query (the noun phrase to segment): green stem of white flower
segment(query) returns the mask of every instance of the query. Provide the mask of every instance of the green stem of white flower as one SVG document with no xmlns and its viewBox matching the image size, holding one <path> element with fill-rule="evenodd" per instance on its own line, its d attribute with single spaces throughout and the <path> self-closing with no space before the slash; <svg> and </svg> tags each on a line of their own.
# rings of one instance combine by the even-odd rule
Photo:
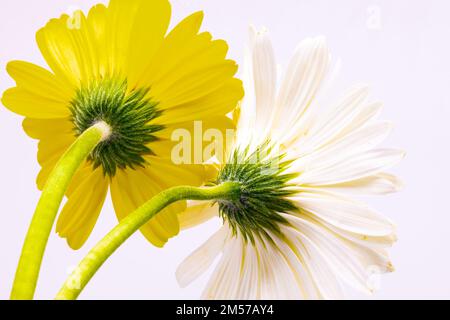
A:
<svg viewBox="0 0 450 320">
<path fill-rule="evenodd" d="M 67 280 L 56 297 L 59 300 L 75 300 L 87 284 L 97 271 L 110 256 L 132 235 L 141 227 L 168 205 L 180 200 L 223 200 L 234 199 L 240 196 L 241 184 L 234 182 L 226 182 L 218 186 L 206 188 L 200 188 L 188 186 L 184 186 L 174 187 L 161 192 L 124 219 L 97 244 L 80 263 Z"/>
<path fill-rule="evenodd" d="M 65 193 L 75 172 L 99 142 L 108 137 L 110 133 L 110 127 L 102 121 L 94 125 L 83 133 L 77 139 L 61 158 L 49 176 L 43 190 L 27 233 L 16 273 L 10 298 L 13 300 L 29 300 L 33 299 L 42 260 L 49 236 L 61 203 Z"/>
</svg>

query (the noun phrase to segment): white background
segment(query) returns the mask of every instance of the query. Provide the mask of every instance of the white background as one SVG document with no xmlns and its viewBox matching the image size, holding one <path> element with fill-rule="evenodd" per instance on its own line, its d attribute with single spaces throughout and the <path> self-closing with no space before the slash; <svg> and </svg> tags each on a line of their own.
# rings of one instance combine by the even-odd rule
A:
<svg viewBox="0 0 450 320">
<path fill-rule="evenodd" d="M 343 67 L 337 87 L 342 89 L 355 82 L 369 83 L 372 88 L 372 98 L 386 102 L 382 117 L 394 121 L 396 129 L 385 145 L 402 148 L 408 152 L 407 158 L 394 170 L 404 181 L 406 186 L 402 193 L 381 198 L 369 198 L 370 204 L 396 221 L 398 226 L 399 241 L 391 252 L 397 272 L 383 277 L 380 290 L 371 298 L 386 299 L 450 298 L 450 187 L 450 99 L 448 94 L 450 87 L 450 2 L 443 0 L 371 0 L 327 0 L 178 0 L 173 2 L 173 13 L 175 21 L 196 10 L 203 9 L 206 15 L 204 28 L 209 30 L 217 37 L 227 39 L 230 46 L 230 56 L 241 63 L 249 23 L 267 27 L 273 40 L 279 63 L 284 66 L 298 42 L 305 37 L 322 34 L 326 36 L 334 56 L 342 59 Z M 219 221 L 215 221 L 186 232 L 171 241 L 164 250 L 154 249 L 139 233 L 126 243 L 103 267 L 86 289 L 81 298 L 145 299 L 198 298 L 207 278 L 202 278 L 186 289 L 180 289 L 175 280 L 174 273 L 179 262 L 192 250 L 216 230 Z M 25 136 L 21 128 L 21 118 L 1 107 L 0 116 L 0 300 L 8 297 L 23 238 L 39 195 L 34 182 L 39 169 L 36 158 L 37 143 Z M 26 0 L 1 0 L 0 5 L 0 92 L 14 84 L 3 70 L 8 60 L 19 59 L 45 65 L 34 41 L 34 33 L 50 18 L 77 7 L 86 9 L 96 1 Z M 37 293 L 38 298 L 49 299 L 53 297 L 70 270 L 85 254 L 116 222 L 109 198 L 92 236 L 83 249 L 77 252 L 71 251 L 63 240 L 52 234 L 43 265 Z M 355 293 L 356 298 L 366 298 Z"/>
</svg>

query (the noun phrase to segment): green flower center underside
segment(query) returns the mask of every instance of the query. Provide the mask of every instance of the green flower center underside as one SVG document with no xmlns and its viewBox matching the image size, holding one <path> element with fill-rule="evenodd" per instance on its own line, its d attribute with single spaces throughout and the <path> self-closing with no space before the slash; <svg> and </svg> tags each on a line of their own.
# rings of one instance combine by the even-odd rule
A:
<svg viewBox="0 0 450 320">
<path fill-rule="evenodd" d="M 271 148 L 269 143 L 265 143 L 252 153 L 247 150 L 237 150 L 233 152 L 227 164 L 223 166 L 215 183 L 219 184 L 228 181 L 239 182 L 241 186 L 240 196 L 233 200 L 222 200 L 218 201 L 221 217 L 228 222 L 235 235 L 239 230 L 246 241 L 254 242 L 254 237 L 264 237 L 270 240 L 269 231 L 281 237 L 280 224 L 289 224 L 280 213 L 288 213 L 298 210 L 289 197 L 297 193 L 295 186 L 290 181 L 298 175 L 285 173 L 291 162 L 283 160 L 285 156 L 263 156 L 270 154 Z"/>
<path fill-rule="evenodd" d="M 81 135 L 84 131 L 99 121 L 103 121 L 111 127 L 111 135 L 97 145 L 88 158 L 95 168 L 102 166 L 105 175 L 114 176 L 117 169 L 134 168 L 138 166 L 144 166 L 146 162 L 144 155 L 153 155 L 154 153 L 147 145 L 157 140 L 155 133 L 163 129 L 163 126 L 152 124 L 153 120 L 162 113 L 156 108 L 159 103 L 148 98 L 149 89 L 142 89 L 128 90 L 126 81 L 112 78 L 99 80 L 82 87 L 78 90 L 75 98 L 71 103 L 72 122 L 77 136 Z"/>
</svg>

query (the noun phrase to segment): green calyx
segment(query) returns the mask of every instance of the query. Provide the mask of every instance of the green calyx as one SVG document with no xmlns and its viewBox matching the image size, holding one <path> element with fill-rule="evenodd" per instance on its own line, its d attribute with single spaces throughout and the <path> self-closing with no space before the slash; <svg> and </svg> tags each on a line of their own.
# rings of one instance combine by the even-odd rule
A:
<svg viewBox="0 0 450 320">
<path fill-rule="evenodd" d="M 77 137 L 97 122 L 103 121 L 111 127 L 111 135 L 101 142 L 91 153 L 88 159 L 95 168 L 102 166 L 105 175 L 114 176 L 118 169 L 133 168 L 137 166 L 143 166 L 146 162 L 143 156 L 154 154 L 147 144 L 157 140 L 155 132 L 162 130 L 163 126 L 151 123 L 162 113 L 157 109 L 158 103 L 146 97 L 149 89 L 140 89 L 128 90 L 126 81 L 113 78 L 108 78 L 93 82 L 88 85 L 82 87 L 78 90 L 75 98 L 71 103 L 72 120 Z"/>
<path fill-rule="evenodd" d="M 254 236 L 269 238 L 267 231 L 280 235 L 280 225 L 288 223 L 280 213 L 285 213 L 296 211 L 298 207 L 288 198 L 297 192 L 295 186 L 289 182 L 298 175 L 285 173 L 291 162 L 284 160 L 285 155 L 271 156 L 272 148 L 268 142 L 262 145 L 253 152 L 249 152 L 249 148 L 242 150 L 237 149 L 232 153 L 228 163 L 223 166 L 215 183 L 218 184 L 229 181 L 241 183 L 240 196 L 232 200 L 222 200 L 218 201 L 221 217 L 228 222 L 235 234 L 239 231 L 246 241 L 254 242 Z"/>
</svg>

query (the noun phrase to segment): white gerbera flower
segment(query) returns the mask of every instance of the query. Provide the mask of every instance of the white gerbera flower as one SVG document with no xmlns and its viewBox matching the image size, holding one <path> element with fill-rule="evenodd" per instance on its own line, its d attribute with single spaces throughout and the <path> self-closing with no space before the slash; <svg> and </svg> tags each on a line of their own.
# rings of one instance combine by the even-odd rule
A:
<svg viewBox="0 0 450 320">
<path fill-rule="evenodd" d="M 238 181 L 242 186 L 241 198 L 234 201 L 220 201 L 208 209 L 204 206 L 194 208 L 203 210 L 202 217 L 220 214 L 224 221 L 223 227 L 181 264 L 177 272 L 177 278 L 181 286 L 186 286 L 209 268 L 217 257 L 222 254 L 202 297 L 210 299 L 334 299 L 343 297 L 343 285 L 348 285 L 365 292 L 371 292 L 373 288 L 370 279 L 374 271 L 381 273 L 393 271 L 386 249 L 396 240 L 394 224 L 362 203 L 346 197 L 342 191 L 358 194 L 383 194 L 398 191 L 400 183 L 395 176 L 382 172 L 403 158 L 404 152 L 390 149 L 375 149 L 387 136 L 391 128 L 391 123 L 376 120 L 382 104 L 368 102 L 368 88 L 361 86 L 353 88 L 337 103 L 324 112 L 318 112 L 318 96 L 330 74 L 330 54 L 323 38 L 307 39 L 300 44 L 288 68 L 282 83 L 277 93 L 277 75 L 272 46 L 266 34 L 252 32 L 249 54 L 250 61 L 249 76 L 245 81 L 246 97 L 242 105 L 235 147 L 227 163 L 222 165 L 217 182 Z"/>
</svg>

